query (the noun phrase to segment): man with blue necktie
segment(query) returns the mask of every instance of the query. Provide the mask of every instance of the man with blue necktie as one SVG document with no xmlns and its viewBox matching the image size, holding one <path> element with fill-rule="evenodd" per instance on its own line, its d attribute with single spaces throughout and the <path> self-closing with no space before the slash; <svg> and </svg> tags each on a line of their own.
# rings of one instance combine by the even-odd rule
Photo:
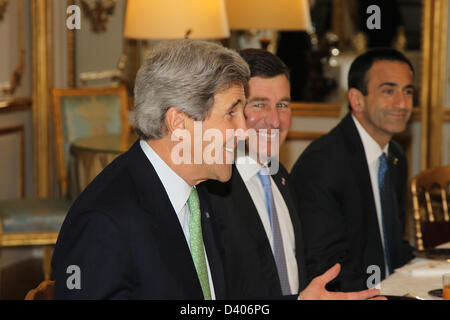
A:
<svg viewBox="0 0 450 320">
<path fill-rule="evenodd" d="M 222 252 L 228 297 L 234 299 L 276 298 L 280 297 L 306 299 L 366 299 L 376 294 L 376 290 L 348 293 L 329 292 L 325 288 L 326 284 L 337 276 L 340 269 L 339 265 L 331 266 L 320 275 L 308 282 L 304 255 L 302 226 L 298 217 L 296 200 L 290 188 L 289 176 L 282 164 L 278 162 L 279 146 L 285 141 L 291 122 L 289 70 L 281 60 L 270 52 L 259 49 L 246 49 L 239 52 L 249 65 L 252 76 L 246 88 L 247 105 L 244 110 L 248 132 L 248 137 L 245 154 L 241 154 L 238 150 L 231 180 L 226 183 L 211 181 L 206 182 L 222 242 Z"/>
<path fill-rule="evenodd" d="M 357 57 L 350 69 L 348 79 L 348 98 L 351 110 L 334 129 L 324 136 L 311 143 L 298 159 L 291 172 L 291 178 L 298 198 L 300 218 L 303 224 L 308 278 L 312 278 L 336 263 L 341 263 L 342 273 L 327 287 L 331 290 L 347 291 L 360 290 L 373 283 L 368 280 L 376 269 L 379 281 L 383 279 L 412 258 L 410 244 L 403 240 L 405 225 L 405 199 L 408 175 L 406 158 L 399 144 L 392 140 L 393 135 L 404 131 L 412 111 L 414 90 L 414 70 L 409 60 L 401 53 L 393 49 L 382 48 L 371 50 Z"/>
</svg>

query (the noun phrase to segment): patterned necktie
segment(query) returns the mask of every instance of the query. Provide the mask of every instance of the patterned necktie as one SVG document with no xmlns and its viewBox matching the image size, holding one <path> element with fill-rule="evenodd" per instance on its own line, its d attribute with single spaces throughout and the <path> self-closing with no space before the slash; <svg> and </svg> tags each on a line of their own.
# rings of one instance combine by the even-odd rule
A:
<svg viewBox="0 0 450 320">
<path fill-rule="evenodd" d="M 266 206 L 271 224 L 273 237 L 273 252 L 276 264 L 281 286 L 283 296 L 291 294 L 287 271 L 286 261 L 284 252 L 284 248 L 277 214 L 272 192 L 269 171 L 265 166 L 258 172 L 258 176 L 263 186 L 264 192 L 265 194 Z"/>
<path fill-rule="evenodd" d="M 201 286 L 205 300 L 211 300 L 211 295 L 209 282 L 208 277 L 206 261 L 204 250 L 204 246 L 202 233 L 200 204 L 198 195 L 197 191 L 195 187 L 193 187 L 187 202 L 190 212 L 189 222 L 190 242 L 190 248 L 192 257 L 196 270 Z"/>
<path fill-rule="evenodd" d="M 390 242 L 390 231 L 391 233 L 390 223 L 392 216 L 393 205 L 392 192 L 389 178 L 388 165 L 386 156 L 384 152 L 383 152 L 379 159 L 378 181 L 379 185 L 379 190 L 381 206 L 381 211 L 383 230 L 384 246 L 384 250 L 386 262 L 388 269 L 390 275 L 393 271 L 391 261 L 391 253 L 392 245 Z"/>
</svg>

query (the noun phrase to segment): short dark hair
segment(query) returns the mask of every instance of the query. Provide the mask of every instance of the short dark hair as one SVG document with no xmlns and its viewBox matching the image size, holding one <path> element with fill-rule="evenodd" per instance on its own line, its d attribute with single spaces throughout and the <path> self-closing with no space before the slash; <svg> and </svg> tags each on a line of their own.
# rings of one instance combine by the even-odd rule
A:
<svg viewBox="0 0 450 320">
<path fill-rule="evenodd" d="M 266 50 L 250 48 L 251 49 L 244 49 L 239 51 L 239 53 L 249 66 L 251 74 L 250 77 L 254 77 L 271 78 L 280 75 L 285 75 L 289 81 L 289 69 L 281 59 L 275 55 Z"/>
<path fill-rule="evenodd" d="M 375 62 L 385 60 L 389 61 L 406 63 L 409 67 L 414 77 L 414 69 L 409 59 L 405 57 L 402 53 L 394 49 L 390 48 L 376 48 L 368 51 L 357 57 L 353 62 L 350 68 L 348 76 L 348 89 L 354 88 L 358 89 L 365 97 L 368 93 L 368 83 L 367 74 Z"/>
</svg>

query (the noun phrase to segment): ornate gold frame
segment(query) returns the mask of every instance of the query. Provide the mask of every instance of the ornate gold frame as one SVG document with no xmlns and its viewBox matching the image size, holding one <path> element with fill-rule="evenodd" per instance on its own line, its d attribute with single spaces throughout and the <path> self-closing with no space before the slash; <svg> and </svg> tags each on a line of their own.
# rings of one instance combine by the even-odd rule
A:
<svg viewBox="0 0 450 320">
<path fill-rule="evenodd" d="M 35 195 L 39 197 L 48 197 L 52 194 L 51 185 L 51 170 L 50 166 L 51 160 L 50 140 L 49 136 L 50 130 L 50 115 L 51 97 L 50 90 L 53 86 L 54 63 L 53 54 L 53 1 L 49 0 L 32 0 L 33 45 L 33 127 L 34 151 Z"/>
<path fill-rule="evenodd" d="M 428 168 L 440 166 L 442 159 L 442 135 L 443 113 L 443 100 L 445 88 L 445 72 L 447 45 L 447 34 L 448 24 L 447 20 L 448 10 L 448 0 L 428 0 L 423 2 L 423 25 L 422 48 L 422 69 L 421 116 L 422 133 L 421 140 L 421 169 L 424 170 Z"/>
</svg>

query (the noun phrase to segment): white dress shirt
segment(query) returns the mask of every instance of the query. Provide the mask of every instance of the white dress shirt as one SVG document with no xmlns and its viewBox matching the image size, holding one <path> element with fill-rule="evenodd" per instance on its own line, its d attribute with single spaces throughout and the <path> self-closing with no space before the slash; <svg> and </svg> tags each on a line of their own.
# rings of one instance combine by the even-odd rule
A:
<svg viewBox="0 0 450 320">
<path fill-rule="evenodd" d="M 140 140 L 140 146 L 155 170 L 164 187 L 182 228 L 189 248 L 190 248 L 189 217 L 190 213 L 187 201 L 191 192 L 192 187 L 187 184 L 179 175 L 174 172 L 144 140 Z M 205 249 L 206 262 L 211 293 L 211 298 L 215 300 L 215 293 L 208 258 Z"/>
<path fill-rule="evenodd" d="M 362 141 L 364 148 L 368 166 L 370 175 L 373 193 L 376 209 L 377 214 L 380 233 L 381 240 L 384 248 L 383 224 L 382 219 L 381 204 L 379 190 L 378 178 L 379 162 L 379 158 L 383 152 L 388 156 L 388 143 L 382 150 L 379 145 L 367 132 L 357 119 L 352 115 L 354 121 Z M 386 277 L 390 276 L 389 275 L 389 271 L 386 263 Z"/>
<path fill-rule="evenodd" d="M 297 294 L 299 287 L 298 271 L 297 262 L 295 254 L 295 238 L 294 231 L 288 208 L 276 184 L 271 177 L 271 184 L 273 197 L 278 217 L 286 261 L 287 270 L 291 294 Z M 236 167 L 247 188 L 250 195 L 257 210 L 269 241 L 273 252 L 273 235 L 266 205 L 264 190 L 261 182 L 257 175 L 262 166 L 248 156 L 238 157 L 236 161 Z"/>
</svg>

